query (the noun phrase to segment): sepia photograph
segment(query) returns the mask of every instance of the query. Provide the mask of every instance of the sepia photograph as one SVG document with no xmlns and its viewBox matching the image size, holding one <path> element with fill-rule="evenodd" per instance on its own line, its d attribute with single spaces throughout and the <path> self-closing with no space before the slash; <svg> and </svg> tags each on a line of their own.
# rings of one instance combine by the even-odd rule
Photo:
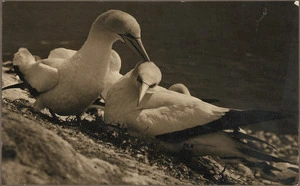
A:
<svg viewBox="0 0 300 186">
<path fill-rule="evenodd" d="M 1 157 L 1 184 L 6 185 L 221 185 L 298 185 L 299 178 L 299 1 L 1 1 L 2 29 L 2 53 Z"/>
</svg>

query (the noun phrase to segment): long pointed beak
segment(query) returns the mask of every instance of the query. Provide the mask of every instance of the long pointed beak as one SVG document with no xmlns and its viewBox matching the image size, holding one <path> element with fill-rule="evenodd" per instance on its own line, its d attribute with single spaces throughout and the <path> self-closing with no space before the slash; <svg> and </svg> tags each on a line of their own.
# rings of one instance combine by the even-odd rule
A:
<svg viewBox="0 0 300 186">
<path fill-rule="evenodd" d="M 133 38 L 125 36 L 122 36 L 122 37 L 127 45 L 133 50 L 141 57 L 146 61 L 150 61 L 150 59 L 144 47 L 140 38 Z"/>
<path fill-rule="evenodd" d="M 146 93 L 149 88 L 149 85 L 148 85 L 144 83 L 142 83 L 142 87 L 141 85 L 139 93 L 139 97 L 137 105 L 138 107 L 139 105 Z"/>
</svg>

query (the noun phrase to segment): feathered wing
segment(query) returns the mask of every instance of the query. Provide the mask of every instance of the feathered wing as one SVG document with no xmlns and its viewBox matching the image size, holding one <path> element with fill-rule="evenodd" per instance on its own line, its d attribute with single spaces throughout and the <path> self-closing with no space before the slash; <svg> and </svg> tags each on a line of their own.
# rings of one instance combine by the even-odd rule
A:
<svg viewBox="0 0 300 186">
<path fill-rule="evenodd" d="M 163 140 L 172 141 L 185 140 L 192 137 L 197 136 L 228 129 L 237 129 L 240 127 L 247 125 L 270 121 L 284 118 L 280 113 L 271 111 L 255 110 L 237 111 L 239 110 L 231 110 L 225 113 L 225 115 L 216 120 L 207 123 L 203 125 L 199 125 L 189 128 L 182 130 L 180 130 L 173 132 L 166 133 L 156 136 L 159 139 Z"/>
<path fill-rule="evenodd" d="M 28 83 L 29 84 L 39 92 L 45 92 L 51 89 L 57 85 L 59 81 L 59 74 L 57 69 L 55 68 L 53 68 L 42 63 L 37 63 L 33 65 L 32 66 L 24 75 L 24 78 Z"/>
<path fill-rule="evenodd" d="M 260 151 L 260 150 L 255 148 L 247 143 L 243 142 L 244 139 L 249 139 L 257 141 L 263 143 L 268 143 L 258 139 L 251 136 L 247 137 L 247 134 L 239 135 L 239 132 L 237 132 L 238 137 L 234 136 L 230 133 L 222 131 L 217 132 L 209 133 L 192 137 L 191 138 L 183 139 L 176 141 L 160 141 L 160 147 L 167 151 L 175 152 L 184 151 L 189 151 L 196 155 L 203 155 L 218 156 L 222 158 L 238 159 L 245 160 L 250 162 L 265 161 L 282 162 L 286 162 L 290 163 L 291 162 L 272 156 Z"/>
<path fill-rule="evenodd" d="M 160 140 L 159 145 L 165 150 L 176 152 L 183 150 L 190 150 L 197 155 L 209 155 L 223 157 L 236 158 L 245 159 L 252 162 L 259 160 L 263 160 L 279 162 L 286 162 L 286 161 L 263 153 L 243 141 L 248 140 L 256 141 L 274 147 L 266 142 L 243 133 L 237 132 L 239 127 L 245 125 L 282 118 L 281 115 L 275 112 L 261 111 L 256 110 L 248 111 L 231 110 L 227 108 L 218 107 L 191 96 L 171 91 L 159 86 L 148 90 L 138 107 L 136 106 L 137 100 L 138 90 L 134 89 L 136 85 L 132 84 L 130 77 L 132 71 L 126 75 L 112 87 L 108 94 L 107 105 L 105 112 L 105 118 L 106 122 L 117 122 L 121 124 L 126 124 L 129 133 L 136 135 L 148 135 L 154 137 Z M 234 132 L 225 132 L 224 129 L 235 129 Z"/>
<path fill-rule="evenodd" d="M 144 132 L 151 135 L 158 135 L 182 130 L 194 127 L 199 125 L 203 125 L 218 119 L 222 117 L 230 109 L 215 106 L 205 102 L 201 101 L 200 99 L 161 88 L 155 88 L 152 93 L 150 92 L 146 94 L 137 110 L 134 110 L 126 115 L 128 127 L 137 132 Z M 142 125 L 139 123 L 143 123 Z"/>
<path fill-rule="evenodd" d="M 57 69 L 49 66 L 41 62 L 42 61 L 36 62 L 35 60 L 31 53 L 26 49 L 24 48 L 20 48 L 18 52 L 15 55 L 13 61 L 14 68 L 16 72 L 19 76 L 21 80 L 25 82 L 29 87 L 31 89 L 33 89 L 40 93 L 51 89 L 58 84 L 59 80 L 59 74 Z"/>
<path fill-rule="evenodd" d="M 48 58 L 53 58 L 68 59 L 72 57 L 77 51 L 75 50 L 63 48 L 58 48 L 51 50 L 49 55 Z"/>
</svg>

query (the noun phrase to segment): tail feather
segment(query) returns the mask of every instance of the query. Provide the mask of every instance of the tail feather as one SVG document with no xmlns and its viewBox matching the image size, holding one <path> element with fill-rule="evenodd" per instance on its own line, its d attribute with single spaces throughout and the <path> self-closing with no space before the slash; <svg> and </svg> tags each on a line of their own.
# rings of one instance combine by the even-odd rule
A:
<svg viewBox="0 0 300 186">
<path fill-rule="evenodd" d="M 230 110 L 230 111 L 226 113 L 224 117 L 220 118 L 220 119 L 207 124 L 205 126 L 209 128 L 215 128 L 220 130 L 229 129 L 233 129 L 246 125 L 254 124 L 264 122 L 275 120 L 282 119 L 284 118 L 281 113 L 272 111 L 254 110 L 239 111 L 237 110 Z"/>
<path fill-rule="evenodd" d="M 238 148 L 236 148 L 243 156 L 239 158 L 254 160 L 260 160 L 278 162 L 285 162 L 289 163 L 291 162 L 261 152 L 248 144 L 241 141 L 243 139 L 255 141 L 266 144 L 273 148 L 277 150 L 276 147 L 272 145 L 267 142 L 257 138 L 237 131 L 240 126 L 279 119 L 283 118 L 281 114 L 276 112 L 266 111 L 253 110 L 247 111 L 241 111 L 231 110 L 225 116 L 220 119 L 207 124 L 183 130 L 156 136 L 157 139 L 167 142 L 172 143 L 180 142 L 191 139 L 191 138 L 217 132 L 228 129 L 234 129 L 234 132 L 226 132 L 228 135 L 230 137 L 240 144 Z"/>
<path fill-rule="evenodd" d="M 266 161 L 279 162 L 289 163 L 293 164 L 292 163 L 286 160 L 284 160 L 280 158 L 275 157 L 271 155 L 266 154 L 262 152 L 252 149 L 248 148 L 241 148 L 238 150 L 247 156 L 260 160 Z"/>
<path fill-rule="evenodd" d="M 237 129 L 242 126 L 247 125 L 270 121 L 284 118 L 280 113 L 271 111 L 254 110 L 242 111 L 235 110 L 231 110 L 224 115 L 224 116 L 217 120 L 211 122 L 204 125 L 200 125 L 195 127 L 186 129 L 184 130 L 167 133 L 156 136 L 156 138 L 161 140 L 168 141 L 178 141 L 185 140 L 189 138 L 210 133 L 228 129 Z"/>
<path fill-rule="evenodd" d="M 243 158 L 246 159 L 248 161 L 252 159 L 253 158 L 256 160 L 270 161 L 274 162 L 278 162 L 291 163 L 290 161 L 284 160 L 280 158 L 274 157 L 276 156 L 269 155 L 263 152 L 258 149 L 254 149 L 253 147 L 246 143 L 242 143 L 241 140 L 242 139 L 251 140 L 266 144 L 275 149 L 278 150 L 276 147 L 265 141 L 255 137 L 245 134 L 236 131 L 234 132 L 226 132 L 229 136 L 233 137 L 238 142 L 242 144 L 242 146 L 236 149 L 246 156 Z"/>
<path fill-rule="evenodd" d="M 236 132 L 227 132 L 230 136 L 234 138 L 241 139 L 256 141 L 267 145 L 278 151 L 278 149 L 273 145 L 265 141 L 255 137 L 239 132 L 235 131 Z"/>
<path fill-rule="evenodd" d="M 16 88 L 19 88 L 23 90 L 27 88 L 27 87 L 26 83 L 22 82 L 20 83 L 15 84 L 7 86 L 6 86 L 2 88 L 2 92 L 4 90 Z"/>
</svg>

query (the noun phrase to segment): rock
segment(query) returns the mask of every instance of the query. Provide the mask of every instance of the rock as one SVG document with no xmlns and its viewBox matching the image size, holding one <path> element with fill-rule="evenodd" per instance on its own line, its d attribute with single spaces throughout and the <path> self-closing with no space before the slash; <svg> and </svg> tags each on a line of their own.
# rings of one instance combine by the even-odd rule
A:
<svg viewBox="0 0 300 186">
<path fill-rule="evenodd" d="M 28 97 L 27 92 L 17 89 L 2 91 L 2 113 L 3 118 L 2 137 L 3 142 L 2 151 L 2 179 L 4 184 L 125 184 L 172 185 L 179 184 L 183 185 L 192 184 L 260 184 L 264 183 L 273 184 L 279 183 L 288 184 L 297 183 L 298 166 L 293 167 L 285 164 L 273 164 L 284 171 L 270 170 L 264 168 L 263 172 L 250 165 L 233 163 L 233 166 L 215 157 L 192 157 L 187 153 L 170 155 L 157 150 L 157 146 L 146 139 L 138 139 L 113 129 L 101 128 L 98 120 L 86 114 L 83 118 L 84 125 L 77 126 L 71 117 L 60 117 L 63 121 L 58 122 L 49 117 L 50 113 L 45 110 L 38 113 L 33 112 L 32 106 L 34 99 Z M 255 147 L 266 150 L 271 153 L 283 158 L 287 157 L 294 162 L 298 162 L 298 136 L 294 135 L 276 136 L 272 133 L 250 131 L 256 137 L 278 144 L 279 152 L 264 145 L 252 142 Z M 2 71 L 2 85 L 10 85 L 19 81 L 14 75 L 5 73 L 4 67 Z"/>
<path fill-rule="evenodd" d="M 279 162 L 281 163 L 274 163 L 274 167 L 278 168 L 280 171 L 273 170 L 271 171 L 273 176 L 274 177 L 278 179 L 281 183 L 286 184 L 294 184 L 298 183 L 299 175 L 299 167 L 296 165 L 294 165 L 289 163 L 285 163 Z"/>
<path fill-rule="evenodd" d="M 102 160 L 98 159 L 89 159 L 78 153 L 73 149 L 71 145 L 52 132 L 38 125 L 37 123 L 16 114 L 3 109 L 3 127 L 2 131 L 3 139 L 3 151 L 2 174 L 2 179 L 4 184 L 90 184 L 94 183 L 101 184 L 106 184 L 119 183 L 118 177 L 117 175 L 121 173 L 118 167 Z"/>
<path fill-rule="evenodd" d="M 183 182 L 165 173 L 159 168 L 155 166 L 152 167 L 147 164 L 142 163 L 128 155 L 115 151 L 113 147 L 107 149 L 102 145 L 96 143 L 90 138 L 80 133 L 70 133 L 70 129 L 66 129 L 55 126 L 49 126 L 50 130 L 41 125 L 38 121 L 31 120 L 21 115 L 4 108 L 2 110 L 3 125 L 2 132 L 3 145 L 2 156 L 2 178 L 3 184 L 12 184 L 16 185 L 23 184 L 139 184 L 160 184 L 188 184 L 188 181 Z M 57 136 L 59 132 L 63 137 Z M 77 151 L 83 152 L 86 156 Z"/>
<path fill-rule="evenodd" d="M 247 177 L 254 178 L 253 172 L 252 172 L 250 168 L 245 166 L 246 165 L 240 164 L 238 164 L 237 167 L 238 170 Z"/>
</svg>

